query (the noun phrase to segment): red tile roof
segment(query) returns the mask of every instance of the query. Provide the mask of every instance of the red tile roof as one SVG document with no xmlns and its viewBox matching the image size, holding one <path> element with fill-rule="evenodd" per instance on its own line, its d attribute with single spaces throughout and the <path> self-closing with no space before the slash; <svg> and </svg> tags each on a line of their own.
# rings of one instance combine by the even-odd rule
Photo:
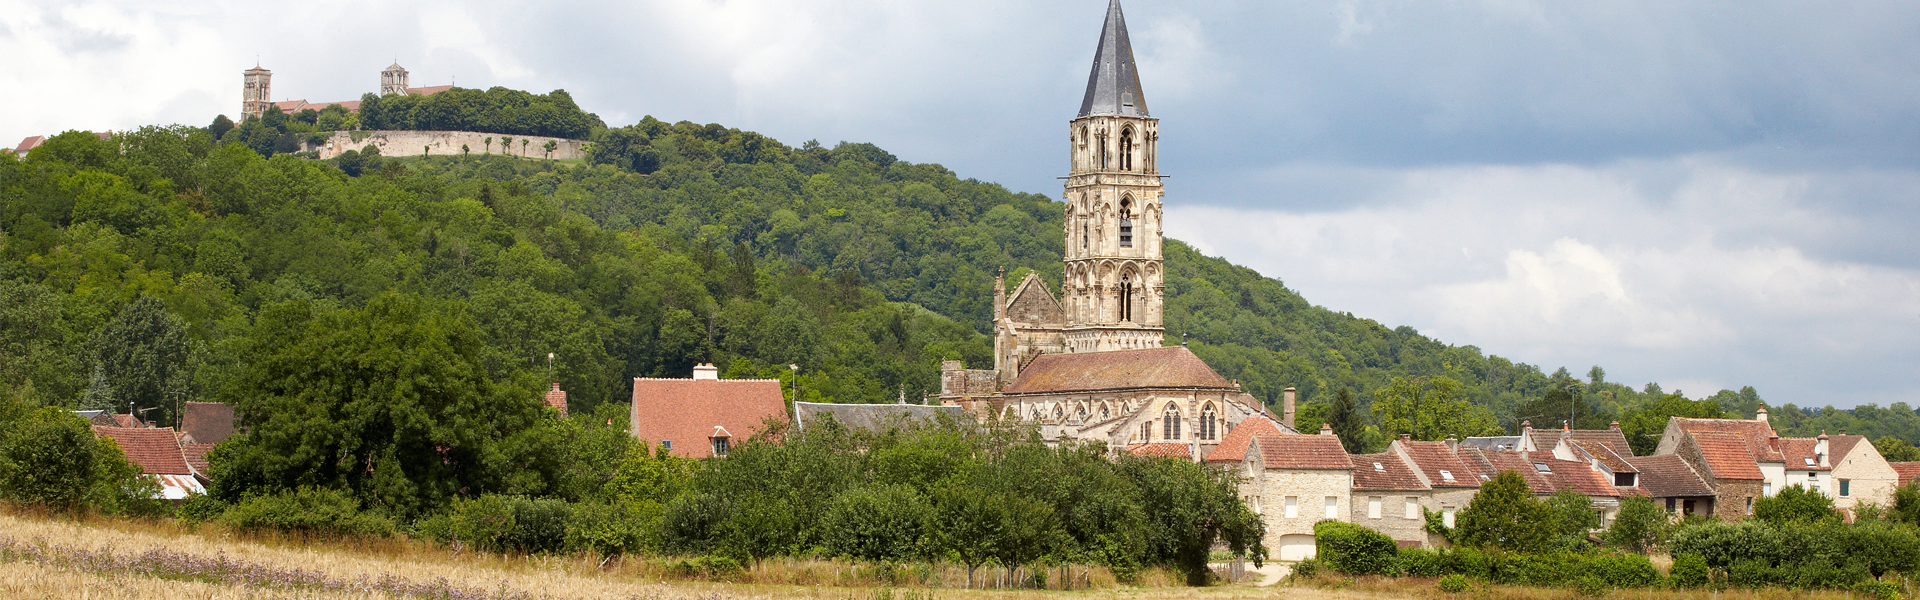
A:
<svg viewBox="0 0 1920 600">
<path fill-rule="evenodd" d="M 1842 435 L 1829 436 L 1830 450 L 1830 462 L 1836 461 L 1850 453 L 1856 445 L 1866 441 L 1866 437 L 1858 435 Z"/>
<path fill-rule="evenodd" d="M 643 442 L 657 446 L 663 440 L 670 441 L 673 455 L 696 458 L 708 458 L 712 453 L 710 437 L 716 426 L 751 438 L 761 431 L 763 421 L 770 418 L 784 423 L 787 418 L 780 380 L 771 379 L 671 379 L 635 378 L 631 411 L 634 435 Z M 732 442 L 736 447 L 741 440 Z"/>
<path fill-rule="evenodd" d="M 1205 461 L 1210 463 L 1221 462 L 1239 462 L 1245 459 L 1246 450 L 1258 435 L 1275 435 L 1283 433 L 1279 427 L 1263 416 L 1249 416 L 1231 429 L 1216 447 L 1206 455 Z"/>
<path fill-rule="evenodd" d="M 440 85 L 442 86 L 412 87 L 407 89 L 408 94 L 426 96 L 453 89 L 454 85 Z"/>
<path fill-rule="evenodd" d="M 1482 451 L 1477 453 L 1486 460 L 1492 468 L 1492 475 L 1497 476 L 1499 472 L 1513 471 L 1520 475 L 1527 483 L 1530 489 L 1536 494 L 1544 495 L 1553 493 L 1556 489 L 1554 483 L 1531 463 L 1536 462 L 1544 462 L 1537 456 L 1544 453 L 1530 453 L 1532 457 L 1518 452 Z"/>
<path fill-rule="evenodd" d="M 1764 480 L 1755 460 L 1747 440 L 1741 435 L 1733 432 L 1710 430 L 1697 430 L 1690 433 L 1705 459 L 1707 469 L 1713 478 L 1735 480 Z"/>
<path fill-rule="evenodd" d="M 1432 489 L 1421 481 L 1409 465 L 1401 459 L 1397 453 L 1389 451 L 1377 454 L 1351 455 L 1350 459 L 1353 465 L 1353 490 L 1384 490 L 1413 491 Z M 1462 478 L 1471 478 L 1463 473 Z"/>
<path fill-rule="evenodd" d="M 221 403 L 211 402 L 187 402 L 182 418 L 181 429 L 197 442 L 207 444 L 218 444 L 235 432 L 235 413 L 233 407 Z"/>
<path fill-rule="evenodd" d="M 208 475 L 210 466 L 206 457 L 215 444 L 207 443 L 190 443 L 182 446 L 182 453 L 188 464 L 199 474 L 204 477 Z"/>
<path fill-rule="evenodd" d="M 1187 444 L 1167 442 L 1160 443 L 1132 444 L 1125 448 L 1130 455 L 1148 457 L 1170 457 L 1188 459 L 1192 456 L 1191 447 Z"/>
<path fill-rule="evenodd" d="M 111 417 L 118 428 L 146 428 L 149 426 L 131 415 L 125 414 L 113 414 Z"/>
<path fill-rule="evenodd" d="M 1820 465 L 1820 458 L 1816 450 L 1819 440 L 1815 438 L 1781 438 L 1780 447 L 1783 457 L 1786 462 L 1785 468 L 1789 470 L 1806 471 L 1822 471 L 1831 470 L 1831 463 L 1838 458 L 1838 454 L 1831 454 L 1832 449 L 1829 445 L 1829 466 Z"/>
<path fill-rule="evenodd" d="M 1573 439 L 1569 443 L 1616 473 L 1637 473 L 1637 469 L 1627 461 L 1610 446 L 1604 443 L 1592 441 Z M 1628 456 L 1632 455 L 1629 451 Z"/>
<path fill-rule="evenodd" d="M 1632 455 L 1631 447 L 1621 430 L 1616 428 L 1594 430 L 1564 430 L 1559 434 L 1561 438 L 1577 441 L 1603 444 L 1613 450 L 1615 454 L 1623 457 Z"/>
<path fill-rule="evenodd" d="M 44 143 L 46 136 L 31 136 L 23 139 L 15 148 L 14 152 L 22 156 L 32 149 Z"/>
<path fill-rule="evenodd" d="M 1909 484 L 1918 476 L 1920 476 L 1920 462 L 1893 462 L 1889 465 L 1897 472 L 1897 485 L 1902 486 Z"/>
<path fill-rule="evenodd" d="M 1326 435 L 1286 434 L 1256 435 L 1266 469 L 1350 470 L 1353 464 L 1336 436 Z"/>
<path fill-rule="evenodd" d="M 1405 441 L 1397 440 L 1393 443 L 1402 445 L 1414 467 L 1419 469 L 1433 487 L 1479 487 L 1480 481 L 1473 476 L 1474 470 L 1461 460 L 1459 454 L 1447 446 L 1446 442 L 1438 441 Z"/>
<path fill-rule="evenodd" d="M 1499 472 L 1486 455 L 1497 451 L 1463 444 L 1457 448 L 1456 453 L 1462 465 L 1468 469 L 1469 476 L 1483 483 Z"/>
<path fill-rule="evenodd" d="M 1674 417 L 1673 421 L 1680 430 L 1687 432 L 1711 431 L 1733 434 L 1741 439 L 1756 462 L 1784 462 L 1784 458 L 1771 441 L 1777 434 L 1766 421 L 1739 419 L 1702 419 Z"/>
<path fill-rule="evenodd" d="M 192 475 L 191 470 L 177 441 L 173 428 L 124 428 L 95 426 L 93 430 L 97 436 L 112 438 L 130 461 L 141 466 L 144 473 L 158 475 Z"/>
<path fill-rule="evenodd" d="M 1034 358 L 1002 392 L 1006 394 L 1040 393 L 1147 388 L 1176 388 L 1235 389 L 1232 384 L 1220 376 L 1184 346 L 1172 346 L 1160 348 L 1060 354 L 1044 354 Z"/>
<path fill-rule="evenodd" d="M 1590 496 L 1620 496 L 1623 492 L 1603 473 L 1592 468 L 1588 462 L 1559 460 L 1544 452 L 1530 454 L 1530 462 L 1546 463 L 1551 472 L 1543 474 L 1552 486 L 1554 491 L 1572 490 Z"/>
<path fill-rule="evenodd" d="M 1697 472 L 1677 455 L 1656 455 L 1641 457 L 1627 457 L 1626 460 L 1633 464 L 1639 472 L 1639 487 L 1649 495 L 1656 498 L 1698 496 L 1713 496 L 1713 492 Z"/>
</svg>

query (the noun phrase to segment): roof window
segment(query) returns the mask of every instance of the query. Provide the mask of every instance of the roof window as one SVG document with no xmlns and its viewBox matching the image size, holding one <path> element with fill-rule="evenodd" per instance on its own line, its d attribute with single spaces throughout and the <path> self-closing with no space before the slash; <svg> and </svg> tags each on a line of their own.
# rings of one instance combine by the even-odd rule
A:
<svg viewBox="0 0 1920 600">
<path fill-rule="evenodd" d="M 1816 463 L 1814 458 L 1810 457 L 1803 457 L 1804 462 L 1808 466 L 1814 466 Z"/>
<path fill-rule="evenodd" d="M 1541 462 L 1534 462 L 1533 465 L 1539 473 L 1552 473 L 1550 466 L 1547 463 Z"/>
<path fill-rule="evenodd" d="M 1439 472 L 1443 479 L 1450 482 L 1455 481 L 1455 477 L 1450 471 L 1446 470 L 1440 470 Z"/>
<path fill-rule="evenodd" d="M 1374 462 L 1373 465 L 1375 471 L 1379 472 L 1383 472 L 1384 470 L 1382 463 L 1378 462 Z"/>
</svg>

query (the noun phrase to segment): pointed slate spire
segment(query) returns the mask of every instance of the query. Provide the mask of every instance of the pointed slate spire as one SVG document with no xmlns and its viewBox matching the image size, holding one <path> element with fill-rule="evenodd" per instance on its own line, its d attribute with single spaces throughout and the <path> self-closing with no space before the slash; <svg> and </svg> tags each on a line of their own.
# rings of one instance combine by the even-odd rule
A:
<svg viewBox="0 0 1920 600">
<path fill-rule="evenodd" d="M 1118 0 L 1111 0 L 1107 13 L 1079 117 L 1094 115 L 1149 116 L 1140 84 L 1122 12 Z"/>
</svg>

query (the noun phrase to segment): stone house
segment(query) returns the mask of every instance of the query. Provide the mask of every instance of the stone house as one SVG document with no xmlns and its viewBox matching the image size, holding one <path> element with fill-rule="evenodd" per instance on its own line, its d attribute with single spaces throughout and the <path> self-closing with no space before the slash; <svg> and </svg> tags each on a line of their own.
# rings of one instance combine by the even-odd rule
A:
<svg viewBox="0 0 1920 600">
<path fill-rule="evenodd" d="M 1909 485 L 1913 483 L 1916 478 L 1920 478 L 1920 462 L 1892 462 L 1888 465 L 1896 472 L 1897 476 L 1896 487 Z"/>
<path fill-rule="evenodd" d="M 1674 454 L 1683 434 L 1689 432 L 1713 431 L 1734 435 L 1746 449 L 1761 475 L 1760 496 L 1770 496 L 1789 484 L 1786 474 L 1786 460 L 1781 451 L 1780 437 L 1770 426 L 1766 409 L 1761 408 L 1754 419 L 1703 419 L 1675 417 L 1670 419 L 1654 454 Z M 1724 507 L 1727 502 L 1718 503 Z"/>
<path fill-rule="evenodd" d="M 1713 514 L 1715 497 L 1713 490 L 1694 468 L 1678 455 L 1669 454 L 1640 457 L 1623 457 L 1635 468 L 1640 489 L 1659 506 L 1676 518 L 1694 514 Z"/>
<path fill-rule="evenodd" d="M 1400 452 L 1389 451 L 1375 454 L 1349 455 L 1352 466 L 1352 491 L 1350 521 L 1388 535 L 1402 548 L 1427 546 L 1429 535 L 1425 529 L 1425 509 L 1431 501 L 1433 489 L 1422 481 Z"/>
<path fill-rule="evenodd" d="M 787 420 L 781 381 L 774 379 L 719 379 L 717 368 L 710 364 L 701 364 L 694 367 L 691 379 L 635 378 L 631 410 L 631 434 L 643 443 L 664 447 L 677 456 L 689 458 L 725 457 L 732 445 L 763 433 L 767 426 L 783 427 Z"/>
<path fill-rule="evenodd" d="M 95 436 L 114 440 L 129 461 L 141 467 L 144 475 L 160 486 L 159 497 L 172 501 L 183 501 L 191 495 L 207 493 L 203 483 L 205 477 L 190 464 L 181 446 L 181 436 L 171 427 L 155 428 L 151 427 L 133 428 L 92 426 Z"/>
<path fill-rule="evenodd" d="M 1600 514 L 1603 528 L 1618 512 L 1621 498 L 1628 495 L 1642 494 L 1639 490 L 1623 491 L 1614 487 L 1611 480 L 1587 462 L 1560 459 L 1547 452 L 1489 452 L 1476 447 L 1463 447 L 1460 453 L 1463 462 L 1484 481 L 1504 471 L 1514 471 L 1522 477 L 1537 498 L 1545 499 L 1561 491 L 1573 491 L 1588 497 L 1595 511 Z"/>
<path fill-rule="evenodd" d="M 1718 430 L 1678 431 L 1670 423 L 1669 430 L 1673 443 L 1663 438 L 1660 455 L 1676 455 L 1697 472 L 1716 496 L 1709 514 L 1724 521 L 1738 521 L 1751 514 L 1753 501 L 1769 491 L 1769 483 L 1745 438 L 1736 433 Z M 1784 460 L 1781 476 L 1784 480 Z"/>
<path fill-rule="evenodd" d="M 1276 560 L 1297 561 L 1315 556 L 1314 523 L 1328 519 L 1347 521 L 1351 520 L 1354 479 L 1353 463 L 1330 428 L 1323 427 L 1321 435 L 1281 434 L 1254 436 L 1247 446 L 1245 463 L 1254 475 L 1243 488 L 1251 490 L 1246 499 L 1266 525 L 1265 545 Z"/>
<path fill-rule="evenodd" d="M 216 444 L 220 443 L 235 433 L 238 421 L 233 407 L 222 403 L 212 402 L 196 402 L 188 401 L 185 405 L 181 421 L 181 431 L 189 437 L 188 443 L 205 444 Z"/>
<path fill-rule="evenodd" d="M 1850 520 L 1862 503 L 1872 503 L 1883 507 L 1892 506 L 1895 490 L 1901 480 L 1900 475 L 1864 436 L 1843 434 L 1829 438 L 1831 453 L 1831 482 L 1836 508 L 1846 513 Z"/>
<path fill-rule="evenodd" d="M 1464 509 L 1478 492 L 1482 479 L 1460 457 L 1460 444 L 1454 440 L 1442 441 L 1413 441 L 1407 435 L 1390 443 L 1388 451 L 1396 454 L 1412 468 L 1414 476 L 1430 488 L 1427 508 L 1441 514 L 1443 524 L 1451 528 L 1459 511 Z"/>
</svg>

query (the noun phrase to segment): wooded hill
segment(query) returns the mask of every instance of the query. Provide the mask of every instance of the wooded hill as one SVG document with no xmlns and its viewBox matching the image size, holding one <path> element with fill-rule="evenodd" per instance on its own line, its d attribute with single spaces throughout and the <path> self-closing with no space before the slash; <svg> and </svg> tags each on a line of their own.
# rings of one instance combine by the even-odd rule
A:
<svg viewBox="0 0 1920 600">
<path fill-rule="evenodd" d="M 357 309 L 385 296 L 404 296 L 482 341 L 488 376 L 529 396 L 538 393 L 549 369 L 570 393 L 575 413 L 626 399 L 633 376 L 686 377 L 696 362 L 715 362 L 730 376 L 788 377 L 787 364 L 801 364 L 800 388 L 809 401 L 882 402 L 936 392 L 939 361 L 956 359 L 987 366 L 992 273 L 1005 266 L 1011 281 L 1034 269 L 1058 290 L 1063 206 L 1049 198 L 959 176 L 938 164 L 906 162 L 871 144 L 790 145 L 716 124 L 667 123 L 648 118 L 630 127 L 597 130 L 587 167 L 490 155 L 373 161 L 350 176 L 331 163 L 259 154 L 242 143 L 216 143 L 205 128 L 152 126 L 101 141 L 80 132 L 57 136 L 25 157 L 0 156 L 0 379 L 14 396 L 56 406 L 158 408 L 148 416 L 169 424 L 181 401 L 234 398 L 273 331 L 262 316 L 280 306 L 320 312 Z M 1488 424 L 1558 426 L 1568 413 L 1584 428 L 1616 419 L 1656 434 L 1666 415 L 1720 409 L 1747 415 L 1763 401 L 1749 388 L 1693 403 L 1650 384 L 1636 388 L 1609 382 L 1597 366 L 1580 379 L 1563 369 L 1553 372 L 1309 303 L 1275 279 L 1167 240 L 1167 343 L 1187 342 L 1199 356 L 1263 401 L 1276 402 L 1283 387 L 1299 387 L 1307 419 L 1336 418 L 1335 391 L 1352 390 L 1352 422 L 1363 446 L 1378 442 L 1395 427 L 1366 431 L 1375 395 L 1396 382 L 1418 389 L 1442 377 L 1459 383 L 1452 394 L 1481 408 Z M 1855 433 L 1920 439 L 1920 416 L 1897 404 L 1850 428 Z M 1775 417 L 1793 435 L 1853 417 L 1830 409 Z"/>
</svg>

